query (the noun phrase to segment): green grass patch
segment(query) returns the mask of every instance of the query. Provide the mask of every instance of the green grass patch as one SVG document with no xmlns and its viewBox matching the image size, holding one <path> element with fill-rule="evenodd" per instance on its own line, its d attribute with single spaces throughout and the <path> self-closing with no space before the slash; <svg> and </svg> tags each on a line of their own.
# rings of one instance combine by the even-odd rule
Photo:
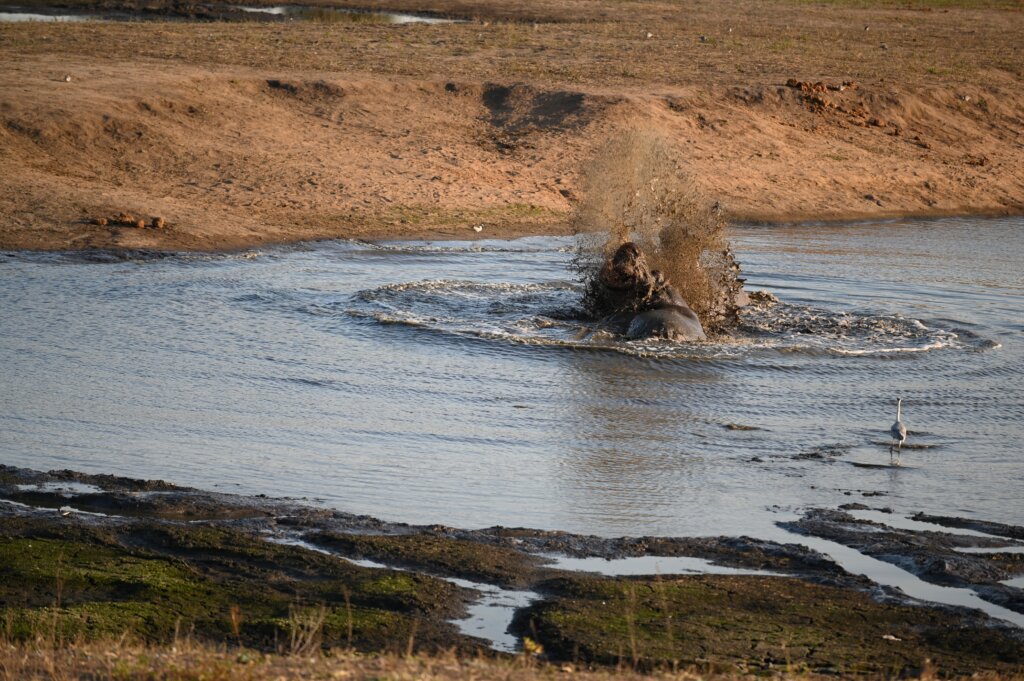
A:
<svg viewBox="0 0 1024 681">
<path fill-rule="evenodd" d="M 275 545 L 254 536 L 224 528 L 191 525 L 169 526 L 143 522 L 109 532 L 43 522 L 8 522 L 0 535 L 0 626 L 8 640 L 95 640 L 128 634 L 147 643 L 168 642 L 181 632 L 192 632 L 199 640 L 224 641 L 265 649 L 291 645 L 297 631 L 307 631 L 302 640 L 337 646 L 353 646 L 382 651 L 416 632 L 422 642 L 438 647 L 463 645 L 447 618 L 462 612 L 462 594 L 456 586 L 430 576 L 359 567 L 343 560 L 298 547 Z"/>
<path fill-rule="evenodd" d="M 818 585 L 796 579 L 769 577 L 694 576 L 653 579 L 564 578 L 544 584 L 553 597 L 533 607 L 531 614 L 518 617 L 517 625 L 523 633 L 534 632 L 550 654 L 570 659 L 574 656 L 612 664 L 623 661 L 644 668 L 711 665 L 717 669 L 787 668 L 848 673 L 900 674 L 922 669 L 927 659 L 948 674 L 968 674 L 981 670 L 1008 672 L 1024 661 L 1024 644 L 985 626 L 966 627 L 954 616 L 935 609 L 875 602 L 866 592 Z"/>
</svg>

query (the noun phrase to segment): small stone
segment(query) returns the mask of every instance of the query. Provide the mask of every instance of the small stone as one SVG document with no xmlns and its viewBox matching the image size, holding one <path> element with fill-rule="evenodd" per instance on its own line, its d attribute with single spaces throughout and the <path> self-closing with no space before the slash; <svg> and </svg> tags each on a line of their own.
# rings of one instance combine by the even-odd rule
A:
<svg viewBox="0 0 1024 681">
<path fill-rule="evenodd" d="M 92 219 L 92 224 L 99 226 L 107 226 L 108 222 L 107 218 L 101 217 Z"/>
<path fill-rule="evenodd" d="M 650 39 L 654 37 L 652 32 L 647 32 L 645 37 L 648 39 Z"/>
<path fill-rule="evenodd" d="M 886 43 L 881 43 L 880 46 L 880 48 L 884 50 L 888 50 L 888 47 Z"/>
<path fill-rule="evenodd" d="M 71 75 L 67 74 L 66 73 L 63 77 L 63 82 L 71 82 L 72 78 Z"/>
<path fill-rule="evenodd" d="M 139 229 L 144 229 L 146 225 L 144 220 L 140 218 L 136 222 L 135 220 L 134 226 Z"/>
<path fill-rule="evenodd" d="M 157 229 L 164 229 L 166 225 L 165 219 L 160 216 L 154 216 L 151 220 L 151 224 L 152 228 Z"/>
</svg>

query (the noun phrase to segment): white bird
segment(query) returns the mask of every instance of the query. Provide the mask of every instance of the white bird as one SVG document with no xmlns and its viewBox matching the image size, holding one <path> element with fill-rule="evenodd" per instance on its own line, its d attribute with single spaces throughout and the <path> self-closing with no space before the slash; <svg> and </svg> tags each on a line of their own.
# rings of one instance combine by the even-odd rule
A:
<svg viewBox="0 0 1024 681">
<path fill-rule="evenodd" d="M 901 447 L 907 437 L 907 431 L 906 427 L 901 420 L 901 406 L 902 400 L 900 397 L 897 402 L 897 414 L 896 421 L 890 426 L 890 434 L 892 438 L 892 442 L 890 446 L 890 463 L 893 463 L 893 448 L 896 447 L 897 451 L 895 462 L 897 466 L 900 462 L 900 455 Z"/>
<path fill-rule="evenodd" d="M 483 224 L 478 224 L 480 225 L 474 225 L 473 228 L 474 232 L 478 233 L 482 232 L 483 228 Z"/>
</svg>

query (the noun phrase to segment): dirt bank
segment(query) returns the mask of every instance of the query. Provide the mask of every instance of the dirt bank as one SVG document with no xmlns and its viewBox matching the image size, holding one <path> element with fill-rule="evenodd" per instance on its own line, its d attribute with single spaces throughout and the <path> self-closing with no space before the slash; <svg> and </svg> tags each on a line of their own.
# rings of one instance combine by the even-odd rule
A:
<svg viewBox="0 0 1024 681">
<path fill-rule="evenodd" d="M 680 161 L 735 220 L 777 221 L 971 213 L 1020 213 L 1024 208 L 1024 130 L 1020 35 L 1024 30 L 1024 13 L 995 4 L 940 11 L 921 4 L 907 7 L 730 0 L 719 4 L 630 2 L 629 12 L 610 0 L 504 5 L 488 14 L 489 4 L 439 1 L 395 6 L 477 18 L 454 25 L 146 23 L 0 24 L 0 248 L 85 248 L 226 249 L 311 238 L 474 237 L 473 225 L 484 224 L 481 237 L 567 232 L 567 218 L 579 198 L 579 176 L 594 148 L 620 130 L 652 128 L 679 149 Z M 166 219 L 164 228 L 150 227 L 154 215 Z"/>
</svg>

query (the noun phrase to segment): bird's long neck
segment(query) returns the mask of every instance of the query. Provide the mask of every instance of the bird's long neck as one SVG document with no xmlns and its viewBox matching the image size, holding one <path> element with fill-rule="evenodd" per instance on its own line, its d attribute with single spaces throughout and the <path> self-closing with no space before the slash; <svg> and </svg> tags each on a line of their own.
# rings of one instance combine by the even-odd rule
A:
<svg viewBox="0 0 1024 681">
<path fill-rule="evenodd" d="M 897 409 L 897 421 L 901 421 L 901 407 L 902 399 L 898 400 Z"/>
</svg>

